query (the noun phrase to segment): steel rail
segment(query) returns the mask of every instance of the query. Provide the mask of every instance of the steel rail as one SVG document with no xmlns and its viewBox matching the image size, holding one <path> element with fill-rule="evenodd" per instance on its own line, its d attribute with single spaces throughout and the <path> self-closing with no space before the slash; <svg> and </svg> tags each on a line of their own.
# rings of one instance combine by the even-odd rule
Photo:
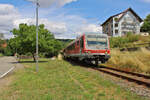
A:
<svg viewBox="0 0 150 100">
<path fill-rule="evenodd" d="M 115 68 L 109 67 L 102 65 L 101 64 L 101 68 L 109 69 L 112 70 L 125 73 L 128 74 L 134 75 L 140 77 L 147 78 L 145 79 L 150 79 L 150 76 L 138 73 L 126 71 Z"/>
<path fill-rule="evenodd" d="M 128 75 L 122 75 L 122 74 L 119 74 L 117 72 L 112 72 L 112 69 L 113 69 L 113 71 L 115 70 L 113 68 L 111 69 L 111 68 L 109 68 L 107 70 L 105 70 L 101 68 L 93 68 L 94 70 L 97 70 L 101 72 L 104 72 L 104 73 L 110 74 L 110 75 L 113 75 L 113 76 L 119 77 L 119 78 L 125 79 L 131 82 L 134 82 L 140 85 L 145 85 L 146 87 L 150 87 L 150 78 L 149 81 L 145 81 L 145 80 L 143 81 L 143 80 L 139 79 L 140 78 L 139 74 L 136 73 L 136 74 L 134 73 L 134 74 L 136 77 L 139 77 L 139 78 L 133 78 L 131 75 L 133 75 L 133 74 L 131 74 L 132 72 L 129 72 L 129 73 L 127 71 L 118 70 L 120 73 L 124 73 L 125 72 L 125 74 L 128 74 Z M 115 71 L 117 71 L 116 68 Z M 145 79 L 145 77 L 143 77 Z M 111 70 L 111 71 L 110 70 Z M 146 79 L 147 79 L 147 78 Z"/>
</svg>

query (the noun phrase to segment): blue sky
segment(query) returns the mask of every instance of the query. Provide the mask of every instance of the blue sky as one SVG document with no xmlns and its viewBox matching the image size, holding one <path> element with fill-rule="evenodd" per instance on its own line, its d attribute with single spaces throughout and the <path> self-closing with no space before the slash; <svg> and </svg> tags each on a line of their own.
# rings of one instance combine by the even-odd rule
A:
<svg viewBox="0 0 150 100">
<path fill-rule="evenodd" d="M 40 23 L 44 23 L 49 30 L 53 32 L 56 36 L 58 38 L 75 38 L 76 36 L 81 34 L 85 32 L 101 32 L 101 27 L 98 25 L 103 22 L 109 17 L 113 15 L 121 12 L 125 10 L 130 7 L 142 18 L 145 18 L 147 14 L 150 14 L 150 0 L 42 0 L 40 1 L 41 5 L 39 13 L 40 19 Z M 17 17 L 12 19 L 14 25 L 15 22 L 14 28 L 18 26 L 15 24 L 23 23 L 35 24 L 34 17 L 35 19 L 35 5 L 28 1 L 32 1 L 32 0 L 27 1 L 25 0 L 0 0 L 0 4 L 2 5 L 13 6 L 13 8 L 18 15 Z M 7 36 L 11 37 L 9 33 L 7 32 L 6 31 Z M 0 22 L 0 27 L 3 23 Z M 2 8 L 3 7 L 0 7 L 0 12 Z M 3 16 L 2 13 L 0 16 Z M 12 26 L 10 29 L 11 30 Z"/>
<path fill-rule="evenodd" d="M 150 12 L 150 3 L 145 2 L 141 0 L 79 0 L 79 1 L 69 4 L 65 6 L 64 7 L 64 8 L 69 9 L 70 9 L 70 12 L 68 13 L 80 14 L 84 16 L 86 18 L 96 18 L 100 20 L 101 21 L 105 20 L 107 18 L 112 15 L 120 12 L 130 7 L 134 9 L 139 15 L 140 16 L 144 19 L 148 12 L 149 14 Z"/>
</svg>

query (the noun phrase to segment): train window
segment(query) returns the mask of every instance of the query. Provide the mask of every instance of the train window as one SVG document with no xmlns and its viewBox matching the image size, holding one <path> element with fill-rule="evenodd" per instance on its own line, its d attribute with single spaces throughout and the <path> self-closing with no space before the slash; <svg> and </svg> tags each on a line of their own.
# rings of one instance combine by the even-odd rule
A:
<svg viewBox="0 0 150 100">
<path fill-rule="evenodd" d="M 73 50 L 75 48 L 75 44 L 74 42 L 71 46 L 71 50 Z"/>
<path fill-rule="evenodd" d="M 68 50 L 71 50 L 71 46 L 70 47 L 69 45 Z"/>
<path fill-rule="evenodd" d="M 79 39 L 77 42 L 77 47 L 79 44 Z"/>
<path fill-rule="evenodd" d="M 69 50 L 74 50 L 75 48 L 75 43 L 74 43 L 68 47 L 66 48 Z"/>
<path fill-rule="evenodd" d="M 88 47 L 92 48 L 91 47 L 94 49 L 94 48 L 97 49 L 103 48 L 107 47 L 107 38 L 102 36 L 96 36 L 98 37 L 94 36 L 91 36 L 87 38 L 87 43 Z"/>
<path fill-rule="evenodd" d="M 69 50 L 72 50 L 72 46 L 71 45 Z"/>
<path fill-rule="evenodd" d="M 73 48 L 73 44 L 71 47 L 71 51 Z"/>
<path fill-rule="evenodd" d="M 73 49 L 75 49 L 75 42 L 73 45 Z"/>
<path fill-rule="evenodd" d="M 83 48 L 83 39 L 81 37 L 80 42 L 80 47 Z"/>
</svg>

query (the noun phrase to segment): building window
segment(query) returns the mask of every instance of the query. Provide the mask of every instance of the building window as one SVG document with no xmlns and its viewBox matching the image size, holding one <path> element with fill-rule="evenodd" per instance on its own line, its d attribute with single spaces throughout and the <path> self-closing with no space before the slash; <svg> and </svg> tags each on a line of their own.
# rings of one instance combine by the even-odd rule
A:
<svg viewBox="0 0 150 100">
<path fill-rule="evenodd" d="M 118 30 L 115 30 L 115 34 L 117 35 L 118 34 Z"/>
<path fill-rule="evenodd" d="M 118 27 L 118 23 L 115 23 L 115 27 Z"/>
</svg>

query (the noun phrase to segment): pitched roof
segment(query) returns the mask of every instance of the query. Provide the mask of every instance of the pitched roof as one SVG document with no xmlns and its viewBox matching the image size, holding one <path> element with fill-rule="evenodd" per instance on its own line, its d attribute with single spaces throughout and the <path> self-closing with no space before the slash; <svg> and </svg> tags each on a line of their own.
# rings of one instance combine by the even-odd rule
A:
<svg viewBox="0 0 150 100">
<path fill-rule="evenodd" d="M 128 8 L 128 9 L 118 14 L 111 16 L 102 24 L 100 25 L 103 26 L 105 24 L 114 17 L 121 15 L 120 16 L 119 20 L 129 11 L 131 11 L 140 22 L 144 21 L 134 12 L 132 8 Z"/>
</svg>

